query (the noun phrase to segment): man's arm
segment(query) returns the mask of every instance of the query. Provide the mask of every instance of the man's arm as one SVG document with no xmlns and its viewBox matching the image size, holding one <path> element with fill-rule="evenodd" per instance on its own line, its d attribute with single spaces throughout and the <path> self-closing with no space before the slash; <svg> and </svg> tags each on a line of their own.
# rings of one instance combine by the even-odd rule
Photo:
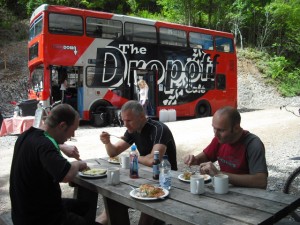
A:
<svg viewBox="0 0 300 225">
<path fill-rule="evenodd" d="M 75 158 L 75 159 L 79 160 L 80 158 L 79 152 L 76 146 L 64 144 L 60 144 L 59 146 L 61 151 L 67 156 L 71 158 Z"/>
<path fill-rule="evenodd" d="M 229 177 L 229 181 L 232 185 L 244 187 L 260 188 L 265 189 L 267 186 L 267 180 L 268 174 L 266 173 L 246 174 L 236 174 L 224 172 L 219 171 L 214 165 L 212 162 L 206 162 L 200 164 L 200 173 L 204 174 L 208 174 L 211 176 L 213 176 L 219 173 L 227 174 Z"/>
<path fill-rule="evenodd" d="M 155 144 L 152 149 L 151 153 L 150 153 L 147 155 L 143 156 L 139 156 L 138 160 L 140 161 L 138 162 L 146 166 L 152 167 L 154 158 L 154 151 L 159 151 L 159 157 L 161 162 L 162 159 L 164 154 L 165 154 L 167 147 L 165 145 L 161 144 Z"/>
<path fill-rule="evenodd" d="M 267 185 L 267 177 L 268 177 L 267 173 L 246 174 L 239 174 L 223 173 L 226 174 L 229 176 L 229 183 L 233 184 L 232 185 L 244 187 L 259 188 L 266 189 Z"/>
<path fill-rule="evenodd" d="M 102 132 L 100 135 L 100 139 L 105 146 L 107 153 L 110 157 L 114 157 L 118 155 L 130 147 L 130 145 L 126 142 L 122 140 L 119 140 L 117 143 L 113 144 L 110 141 L 110 135 L 106 132 Z"/>
<path fill-rule="evenodd" d="M 188 165 L 188 166 L 195 165 L 200 165 L 202 163 L 207 162 L 209 161 L 207 157 L 204 153 L 205 152 L 202 152 L 195 156 L 193 155 L 188 155 L 184 157 L 184 163 Z"/>
<path fill-rule="evenodd" d="M 78 171 L 82 171 L 88 168 L 87 165 L 87 163 L 83 161 L 73 161 L 75 162 L 71 162 L 71 166 L 68 172 L 64 178 L 62 182 L 68 183 L 66 182 L 71 182 L 76 175 L 77 175 Z"/>
</svg>

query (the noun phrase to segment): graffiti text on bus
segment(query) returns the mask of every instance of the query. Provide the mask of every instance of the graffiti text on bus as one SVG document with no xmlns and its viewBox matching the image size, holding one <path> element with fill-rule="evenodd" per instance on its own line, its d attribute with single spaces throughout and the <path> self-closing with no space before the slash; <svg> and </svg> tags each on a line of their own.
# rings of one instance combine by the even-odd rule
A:
<svg viewBox="0 0 300 225">
<path fill-rule="evenodd" d="M 122 84 L 124 79 L 129 86 L 132 83 L 130 79 L 135 79 L 130 76 L 130 72 L 138 68 L 145 70 L 153 70 L 160 71 L 157 81 L 157 86 L 164 85 L 162 90 L 167 97 L 162 104 L 167 105 L 175 105 L 179 96 L 181 96 L 192 93 L 196 93 L 203 94 L 214 86 L 215 76 L 219 55 L 215 55 L 212 60 L 209 54 L 204 52 L 200 49 L 193 49 L 193 53 L 190 55 L 181 55 L 180 59 L 173 60 L 171 55 L 166 56 L 165 63 L 161 61 L 153 59 L 148 61 L 143 60 L 137 55 L 144 55 L 143 59 L 147 53 L 147 47 L 137 47 L 132 44 L 122 44 L 117 48 L 112 46 L 108 46 L 105 48 L 98 48 L 97 57 L 99 63 L 96 67 L 100 68 L 104 68 L 100 71 L 102 79 L 101 84 L 117 88 Z"/>
</svg>

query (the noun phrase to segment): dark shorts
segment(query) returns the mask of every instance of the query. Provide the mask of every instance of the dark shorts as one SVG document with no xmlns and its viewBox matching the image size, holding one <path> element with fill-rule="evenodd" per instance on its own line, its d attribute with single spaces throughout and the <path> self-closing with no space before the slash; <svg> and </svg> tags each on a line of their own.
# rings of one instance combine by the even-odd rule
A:
<svg viewBox="0 0 300 225">
<path fill-rule="evenodd" d="M 88 211 L 90 206 L 89 206 L 88 202 L 80 201 L 76 199 L 63 199 L 63 204 L 65 211 L 64 217 L 62 222 L 61 225 L 88 225 L 85 220 L 84 217 Z"/>
</svg>

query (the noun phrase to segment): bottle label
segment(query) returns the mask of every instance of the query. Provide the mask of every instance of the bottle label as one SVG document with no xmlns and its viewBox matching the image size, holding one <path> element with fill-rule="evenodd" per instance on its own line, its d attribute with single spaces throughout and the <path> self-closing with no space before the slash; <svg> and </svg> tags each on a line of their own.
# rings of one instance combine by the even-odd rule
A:
<svg viewBox="0 0 300 225">
<path fill-rule="evenodd" d="M 153 175 L 156 176 L 154 175 L 159 175 L 159 171 L 160 173 L 159 169 L 159 165 L 153 165 Z"/>
<path fill-rule="evenodd" d="M 164 176 L 160 176 L 160 185 L 161 187 L 167 189 L 168 191 L 171 187 L 171 176 L 162 175 Z"/>
</svg>

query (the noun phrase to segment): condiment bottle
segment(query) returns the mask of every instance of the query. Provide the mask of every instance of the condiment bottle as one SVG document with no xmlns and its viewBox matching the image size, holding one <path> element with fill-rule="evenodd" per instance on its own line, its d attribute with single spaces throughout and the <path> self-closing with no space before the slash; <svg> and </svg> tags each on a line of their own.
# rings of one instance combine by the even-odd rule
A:
<svg viewBox="0 0 300 225">
<path fill-rule="evenodd" d="M 159 151 L 154 151 L 154 155 L 153 166 L 152 165 L 153 169 L 153 179 L 158 180 L 159 178 L 159 171 L 160 173 L 159 168 L 160 161 L 159 158 Z"/>
</svg>

